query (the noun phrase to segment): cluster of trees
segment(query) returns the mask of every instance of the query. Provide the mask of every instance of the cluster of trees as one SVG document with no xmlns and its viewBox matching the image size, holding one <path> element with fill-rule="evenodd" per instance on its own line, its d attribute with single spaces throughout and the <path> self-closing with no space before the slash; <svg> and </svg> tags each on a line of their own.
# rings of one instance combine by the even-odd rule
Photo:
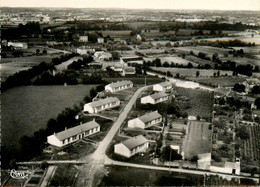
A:
<svg viewBox="0 0 260 187">
<path fill-rule="evenodd" d="M 54 69 L 54 68 L 52 64 L 46 64 L 44 61 L 37 66 L 32 67 L 31 69 L 25 70 L 19 72 L 14 74 L 14 75 L 8 77 L 2 84 L 2 91 L 4 91 L 8 89 L 16 86 L 27 85 L 31 84 L 31 79 L 47 70 Z"/>
<path fill-rule="evenodd" d="M 93 57 L 92 56 L 88 56 L 88 57 L 83 58 L 83 60 L 79 59 L 79 60 L 73 62 L 69 65 L 68 66 L 68 67 L 66 68 L 71 69 L 77 70 L 82 68 L 82 66 L 86 66 L 93 61 Z"/>
<path fill-rule="evenodd" d="M 76 53 L 72 53 L 70 54 L 66 54 L 62 55 L 59 57 L 53 58 L 51 62 L 53 65 L 57 65 L 62 63 L 70 59 L 71 58 L 75 57 L 76 56 L 78 55 Z"/>
<path fill-rule="evenodd" d="M 243 140 L 246 140 L 250 138 L 249 132 L 247 128 L 243 126 L 239 126 L 235 128 L 235 130 L 236 136 Z"/>
</svg>

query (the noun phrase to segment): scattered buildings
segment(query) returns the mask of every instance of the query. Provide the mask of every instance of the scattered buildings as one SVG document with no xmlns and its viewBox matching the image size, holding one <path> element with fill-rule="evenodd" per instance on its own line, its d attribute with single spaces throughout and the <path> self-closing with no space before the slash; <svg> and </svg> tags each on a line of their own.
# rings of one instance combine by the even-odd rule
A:
<svg viewBox="0 0 260 187">
<path fill-rule="evenodd" d="M 256 78 L 251 78 L 247 79 L 241 83 L 245 86 L 245 92 L 247 93 L 251 91 L 253 87 L 257 85 L 258 86 L 260 86 L 260 80 Z"/>
<path fill-rule="evenodd" d="M 172 84 L 169 82 L 161 82 L 163 83 L 156 84 L 153 86 L 153 90 L 155 91 L 164 92 L 170 91 L 172 88 Z"/>
<path fill-rule="evenodd" d="M 120 106 L 120 100 L 116 97 L 106 97 L 108 98 L 97 100 L 99 101 L 94 101 L 86 104 L 85 103 L 83 112 L 96 113 L 97 113 L 104 110 L 109 109 Z"/>
<path fill-rule="evenodd" d="M 148 141 L 144 136 L 140 135 L 133 137 L 120 143 L 114 145 L 114 153 L 115 153 L 128 158 L 136 154 L 141 152 L 145 152 L 149 146 L 149 142 Z"/>
<path fill-rule="evenodd" d="M 28 44 L 23 42 L 8 42 L 8 46 L 11 46 L 18 49 L 27 49 L 28 48 Z"/>
<path fill-rule="evenodd" d="M 154 125 L 156 125 L 162 122 L 162 116 L 157 112 L 159 111 L 155 111 L 144 115 L 128 121 L 128 127 L 131 128 L 140 128 L 144 129 Z"/>
<path fill-rule="evenodd" d="M 93 121 L 88 122 L 77 126 L 72 128 L 66 129 L 65 130 L 58 133 L 54 133 L 54 134 L 47 137 L 47 142 L 52 145 L 59 147 L 63 147 L 64 146 L 72 143 L 91 135 L 96 133 L 100 131 L 100 125 L 93 120 Z"/>
<path fill-rule="evenodd" d="M 163 92 L 159 92 L 157 93 L 143 97 L 141 99 L 141 103 L 144 104 L 150 103 L 151 104 L 155 104 L 166 101 L 169 99 L 169 95 Z"/>
<path fill-rule="evenodd" d="M 111 83 L 105 86 L 105 91 L 109 91 L 113 93 L 119 91 L 131 88 L 133 87 L 133 83 L 132 82 L 127 80 L 122 80 L 124 81 L 118 81 L 114 83 Z"/>
<path fill-rule="evenodd" d="M 88 36 L 79 36 L 79 42 L 88 42 Z"/>
</svg>

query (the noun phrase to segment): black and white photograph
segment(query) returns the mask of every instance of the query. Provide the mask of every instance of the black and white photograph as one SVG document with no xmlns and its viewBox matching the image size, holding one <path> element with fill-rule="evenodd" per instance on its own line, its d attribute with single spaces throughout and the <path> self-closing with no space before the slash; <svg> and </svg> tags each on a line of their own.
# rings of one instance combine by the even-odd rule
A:
<svg viewBox="0 0 260 187">
<path fill-rule="evenodd" d="M 68 0 L 0 0 L 0 74 L 1 86 L 0 103 L 1 187 L 55 187 L 152 186 L 260 186 L 260 0 Z"/>
</svg>

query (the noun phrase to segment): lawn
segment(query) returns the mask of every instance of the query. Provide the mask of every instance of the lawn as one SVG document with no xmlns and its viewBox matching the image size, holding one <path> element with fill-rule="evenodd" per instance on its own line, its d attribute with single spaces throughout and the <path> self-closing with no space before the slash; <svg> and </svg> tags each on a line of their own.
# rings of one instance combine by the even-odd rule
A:
<svg viewBox="0 0 260 187">
<path fill-rule="evenodd" d="M 241 77 L 237 77 L 230 76 L 226 77 L 208 77 L 202 78 L 204 77 L 194 78 L 196 77 L 189 78 L 187 79 L 194 81 L 207 85 L 210 85 L 215 87 L 219 86 L 226 87 L 233 87 L 235 84 L 243 82 L 244 79 L 245 81 L 245 78 Z M 220 71 L 220 74 L 224 74 L 226 72 L 224 71 Z"/>
<path fill-rule="evenodd" d="M 63 165 L 59 165 L 53 177 L 50 182 L 50 186 L 73 186 L 76 175 L 78 173 L 78 169 L 75 166 L 67 164 L 61 164 Z"/>
<path fill-rule="evenodd" d="M 185 153 L 185 158 L 189 159 L 202 153 L 207 153 L 211 152 L 211 140 L 212 132 L 213 131 L 209 130 L 209 123 L 205 122 L 197 121 L 190 121 L 188 124 L 188 131 L 186 136 L 185 137 L 183 145 L 184 155 Z"/>
<path fill-rule="evenodd" d="M 189 99 L 190 104 L 190 108 L 186 108 L 185 110 L 187 111 L 188 115 L 197 116 L 201 116 L 199 117 L 207 119 L 211 118 L 213 109 L 213 98 L 214 100 L 213 93 L 211 92 L 205 91 L 197 89 L 188 89 L 179 87 L 175 87 L 177 88 L 173 88 L 177 91 L 178 95 L 177 94 L 176 98 L 178 101 L 178 97 L 185 96 Z"/>
<path fill-rule="evenodd" d="M 114 166 L 110 166 L 112 167 L 108 167 L 109 172 L 108 176 L 104 177 L 99 185 L 100 186 L 174 186 L 179 186 L 183 185 L 188 186 L 192 186 L 201 185 L 202 183 L 202 176 L 198 175 L 185 174 L 181 173 L 171 173 L 167 171 L 157 171 L 153 170 L 141 169 L 128 167 Z"/>
</svg>

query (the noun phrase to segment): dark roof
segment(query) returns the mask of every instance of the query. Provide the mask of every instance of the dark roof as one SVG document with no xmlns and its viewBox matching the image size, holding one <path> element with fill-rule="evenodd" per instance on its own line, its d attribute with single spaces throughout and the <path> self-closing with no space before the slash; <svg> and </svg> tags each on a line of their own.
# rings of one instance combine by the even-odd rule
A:
<svg viewBox="0 0 260 187">
<path fill-rule="evenodd" d="M 172 84 L 171 83 L 166 81 L 166 82 L 159 83 L 159 85 L 161 85 L 163 87 L 171 86 Z"/>
<path fill-rule="evenodd" d="M 150 113 L 149 113 L 139 117 L 139 119 L 145 123 L 149 122 L 155 119 L 162 117 L 157 111 L 155 111 Z"/>
<path fill-rule="evenodd" d="M 127 140 L 126 140 L 123 142 L 121 143 L 124 145 L 129 149 L 131 150 L 136 147 L 140 145 L 142 145 L 148 141 L 144 136 L 140 135 L 133 137 Z"/>
<path fill-rule="evenodd" d="M 81 125 L 75 126 L 77 127 L 70 128 L 55 134 L 55 135 L 59 140 L 63 140 L 76 135 L 86 131 L 100 126 L 99 124 L 94 121 L 90 121 L 90 122 L 85 123 Z"/>
<path fill-rule="evenodd" d="M 139 56 L 135 57 L 122 57 L 122 60 L 126 63 L 132 61 L 139 61 L 144 59 L 141 57 L 137 57 Z"/>
</svg>

